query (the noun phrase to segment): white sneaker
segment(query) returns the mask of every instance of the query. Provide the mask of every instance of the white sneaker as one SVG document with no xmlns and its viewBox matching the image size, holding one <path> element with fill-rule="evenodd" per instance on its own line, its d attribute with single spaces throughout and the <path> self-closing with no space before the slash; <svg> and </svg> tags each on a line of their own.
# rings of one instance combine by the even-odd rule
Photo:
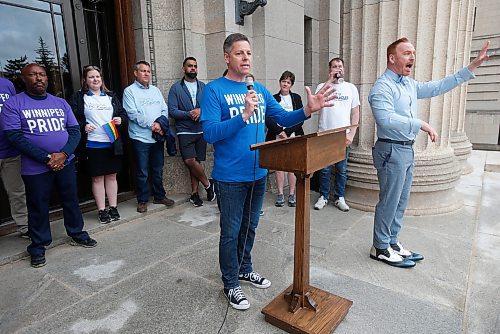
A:
<svg viewBox="0 0 500 334">
<path fill-rule="evenodd" d="M 319 210 L 320 210 L 325 206 L 328 204 L 328 200 L 326 199 L 321 195 L 318 199 L 314 206 L 314 209 Z"/>
<path fill-rule="evenodd" d="M 346 212 L 349 211 L 349 207 L 346 203 L 344 197 L 339 197 L 334 203 L 335 206 L 342 211 Z"/>
</svg>

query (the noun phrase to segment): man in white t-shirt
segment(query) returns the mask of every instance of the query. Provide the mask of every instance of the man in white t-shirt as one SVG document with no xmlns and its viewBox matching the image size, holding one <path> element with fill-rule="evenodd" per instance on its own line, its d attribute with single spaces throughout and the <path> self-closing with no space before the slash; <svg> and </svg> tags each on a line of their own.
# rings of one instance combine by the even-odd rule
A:
<svg viewBox="0 0 500 334">
<path fill-rule="evenodd" d="M 323 108 L 319 114 L 319 122 L 318 131 L 324 131 L 359 123 L 359 94 L 357 88 L 351 83 L 344 81 L 344 61 L 340 58 L 333 58 L 329 63 L 329 79 L 326 83 L 331 83 L 336 90 L 334 93 L 334 106 Z M 344 198 L 347 178 L 347 159 L 350 146 L 356 133 L 356 128 L 347 131 L 346 140 L 346 158 L 332 165 L 326 167 L 319 171 L 320 191 L 320 196 L 314 206 L 316 210 L 322 209 L 328 202 L 330 195 L 330 181 L 332 169 L 335 165 L 334 195 L 334 205 L 342 211 L 348 211 L 349 207 L 346 203 Z M 323 83 L 317 86 L 317 92 L 326 84 Z"/>
</svg>

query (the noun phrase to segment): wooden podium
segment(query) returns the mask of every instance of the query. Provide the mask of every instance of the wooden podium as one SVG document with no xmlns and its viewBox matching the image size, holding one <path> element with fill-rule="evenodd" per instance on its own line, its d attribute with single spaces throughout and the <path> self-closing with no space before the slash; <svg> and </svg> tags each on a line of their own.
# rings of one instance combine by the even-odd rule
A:
<svg viewBox="0 0 500 334">
<path fill-rule="evenodd" d="M 296 191 L 297 202 L 295 217 L 294 270 L 293 284 L 284 291 L 262 309 L 266 321 L 290 333 L 326 334 L 332 332 L 340 323 L 346 315 L 353 302 L 309 285 L 310 215 L 310 176 L 316 171 L 324 167 L 345 159 L 346 148 L 345 144 L 346 130 L 357 125 L 302 136 L 276 140 L 259 144 L 252 145 L 251 150 L 259 149 L 259 166 L 264 168 L 295 173 L 297 178 Z"/>
</svg>

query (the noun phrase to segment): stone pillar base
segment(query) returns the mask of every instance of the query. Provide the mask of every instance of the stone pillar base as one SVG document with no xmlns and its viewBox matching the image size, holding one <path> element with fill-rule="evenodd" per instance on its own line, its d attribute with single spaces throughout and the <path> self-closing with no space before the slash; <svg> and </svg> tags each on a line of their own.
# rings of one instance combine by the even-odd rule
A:
<svg viewBox="0 0 500 334">
<path fill-rule="evenodd" d="M 453 132 L 450 137 L 450 144 L 454 151 L 454 153 L 460 163 L 462 175 L 470 174 L 473 170 L 472 165 L 467 161 L 471 154 L 472 149 L 472 145 L 467 136 L 465 132 Z"/>
<path fill-rule="evenodd" d="M 460 194 L 454 189 L 460 175 L 460 168 L 451 148 L 447 149 L 432 150 L 421 152 L 416 152 L 413 183 L 409 202 L 406 211 L 406 215 L 428 215 L 448 213 L 459 209 L 462 205 L 463 200 Z M 346 190 L 346 202 L 352 207 L 364 211 L 374 212 L 378 199 L 379 189 L 377 176 L 371 157 L 371 151 L 354 149 L 350 153 L 347 166 L 348 172 L 348 186 Z"/>
<path fill-rule="evenodd" d="M 449 213 L 460 209 L 463 204 L 462 196 L 454 188 L 440 191 L 420 193 L 416 192 L 411 193 L 409 202 L 405 214 L 411 216 L 420 216 Z M 375 207 L 378 201 L 378 189 L 372 189 L 360 188 L 352 186 L 348 186 L 346 192 L 346 201 L 351 208 L 371 212 L 375 212 Z"/>
</svg>

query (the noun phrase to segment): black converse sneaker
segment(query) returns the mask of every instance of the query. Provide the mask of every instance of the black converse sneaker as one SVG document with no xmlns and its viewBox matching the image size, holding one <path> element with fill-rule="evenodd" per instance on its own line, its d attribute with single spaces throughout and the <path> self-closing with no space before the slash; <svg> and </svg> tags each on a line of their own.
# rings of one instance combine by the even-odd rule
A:
<svg viewBox="0 0 500 334">
<path fill-rule="evenodd" d="M 227 299 L 232 307 L 239 310 L 245 310 L 249 308 L 250 307 L 250 303 L 249 303 L 240 287 L 238 285 L 238 287 L 230 289 L 223 288 L 223 292 L 224 294 Z"/>
<path fill-rule="evenodd" d="M 245 281 L 250 283 L 254 286 L 258 288 L 263 288 L 261 289 L 267 288 L 271 286 L 271 282 L 267 279 L 263 277 L 259 274 L 257 272 L 253 271 L 253 272 L 245 274 L 239 274 L 239 275 L 238 279 L 241 281 Z"/>
<path fill-rule="evenodd" d="M 214 189 L 214 184 L 212 179 L 209 179 L 209 186 L 206 188 L 205 188 L 207 195 L 207 200 L 209 201 L 213 201 L 216 199 L 216 195 Z"/>
</svg>

